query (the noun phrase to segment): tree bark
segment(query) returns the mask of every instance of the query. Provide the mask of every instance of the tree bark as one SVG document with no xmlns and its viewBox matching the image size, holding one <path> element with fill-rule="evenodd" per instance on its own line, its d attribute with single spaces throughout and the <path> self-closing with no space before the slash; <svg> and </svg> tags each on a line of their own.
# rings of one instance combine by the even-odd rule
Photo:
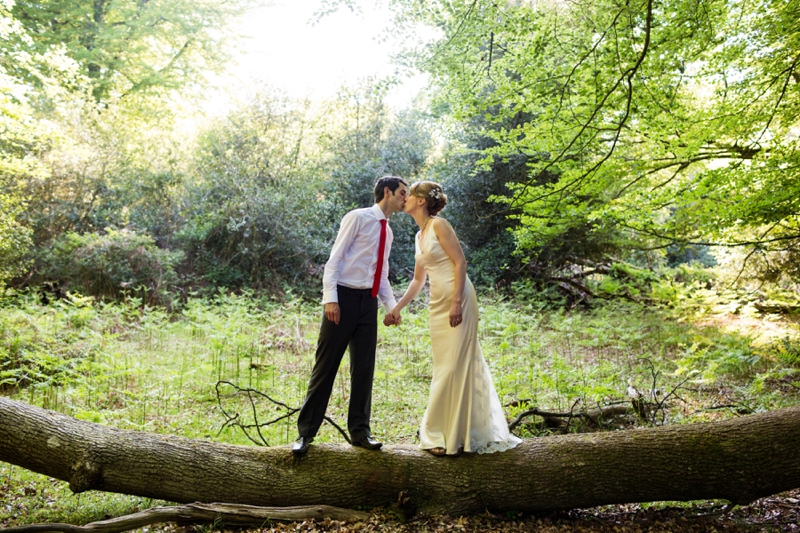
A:
<svg viewBox="0 0 800 533">
<path fill-rule="evenodd" d="M 386 446 L 378 452 L 337 444 L 313 445 L 306 457 L 294 458 L 288 446 L 264 448 L 233 445 L 115 429 L 86 422 L 0 397 L 0 460 L 68 482 L 72 491 L 103 490 L 177 502 L 220 502 L 264 506 L 328 505 L 352 509 L 362 506 L 379 506 L 397 502 L 399 494 L 416 512 L 460 514 L 514 510 L 527 512 L 588 507 L 607 504 L 672 500 L 723 499 L 740 504 L 800 486 L 800 406 L 719 422 L 601 433 L 565 435 L 527 440 L 512 451 L 487 455 L 465 455 L 458 458 L 436 458 L 412 446 Z"/>
</svg>

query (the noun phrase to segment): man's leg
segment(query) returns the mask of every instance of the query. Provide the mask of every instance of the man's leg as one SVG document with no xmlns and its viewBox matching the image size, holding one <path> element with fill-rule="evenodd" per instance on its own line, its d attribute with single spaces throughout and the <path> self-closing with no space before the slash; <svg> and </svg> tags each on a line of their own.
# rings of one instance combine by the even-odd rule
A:
<svg viewBox="0 0 800 533">
<path fill-rule="evenodd" d="M 354 442 L 362 439 L 371 435 L 370 427 L 371 401 L 376 352 L 377 336 L 377 314 L 378 306 L 377 299 L 366 295 L 361 302 L 358 322 L 349 345 L 350 357 L 351 391 L 348 419 L 348 429 Z"/>
<path fill-rule="evenodd" d="M 323 314 L 317 346 L 315 361 L 305 399 L 298 417 L 298 432 L 301 437 L 314 438 L 323 421 L 333 386 L 341 360 L 357 325 L 358 309 L 354 304 L 352 296 L 340 289 L 339 295 L 341 314 L 339 326 L 332 322 Z"/>
</svg>

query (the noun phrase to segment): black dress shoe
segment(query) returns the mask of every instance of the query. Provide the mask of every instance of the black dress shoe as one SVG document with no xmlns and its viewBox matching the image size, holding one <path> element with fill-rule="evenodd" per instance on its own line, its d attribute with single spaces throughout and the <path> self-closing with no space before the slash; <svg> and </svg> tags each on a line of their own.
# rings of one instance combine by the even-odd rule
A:
<svg viewBox="0 0 800 533">
<path fill-rule="evenodd" d="M 309 448 L 310 444 L 313 440 L 313 438 L 300 436 L 297 441 L 293 443 L 292 448 L 292 453 L 296 455 L 302 455 L 306 454 Z"/>
<path fill-rule="evenodd" d="M 363 447 L 370 450 L 377 450 L 382 447 L 382 443 L 374 439 L 370 436 L 366 436 L 359 439 L 353 439 L 352 445 L 355 446 Z"/>
</svg>

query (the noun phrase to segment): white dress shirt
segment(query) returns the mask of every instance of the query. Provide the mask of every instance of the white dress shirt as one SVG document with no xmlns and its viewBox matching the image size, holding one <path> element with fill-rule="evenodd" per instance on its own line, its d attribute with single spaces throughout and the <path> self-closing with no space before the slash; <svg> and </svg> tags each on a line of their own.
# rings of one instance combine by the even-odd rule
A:
<svg viewBox="0 0 800 533">
<path fill-rule="evenodd" d="M 324 268 L 323 285 L 323 304 L 327 303 L 338 302 L 337 284 L 356 289 L 372 289 L 377 263 L 381 226 L 380 221 L 387 219 L 380 207 L 376 204 L 369 208 L 362 208 L 348 212 L 342 219 L 337 237 L 332 248 L 330 257 Z M 393 239 L 393 234 L 387 220 L 385 249 L 378 298 L 383 304 L 387 311 L 391 311 L 397 304 L 388 280 L 389 264 L 388 260 Z"/>
</svg>

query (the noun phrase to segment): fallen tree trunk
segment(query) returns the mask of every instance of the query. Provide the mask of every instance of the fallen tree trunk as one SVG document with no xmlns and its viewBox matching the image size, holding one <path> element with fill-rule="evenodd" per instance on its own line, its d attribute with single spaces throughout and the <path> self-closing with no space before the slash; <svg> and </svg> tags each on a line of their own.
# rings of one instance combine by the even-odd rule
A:
<svg viewBox="0 0 800 533">
<path fill-rule="evenodd" d="M 743 505 L 760 497 L 800 487 L 800 406 L 721 422 L 602 433 L 566 435 L 527 440 L 512 451 L 489 455 L 436 458 L 411 446 L 386 446 L 378 452 L 342 445 L 313 445 L 307 456 L 295 459 L 287 446 L 266 448 L 229 445 L 178 437 L 119 430 L 82 421 L 0 397 L 0 460 L 71 483 L 72 491 L 103 490 L 177 502 L 220 502 L 264 506 L 328 505 L 346 508 L 387 505 L 401 498 L 419 512 L 461 514 L 489 511 L 537 511 L 588 507 L 606 504 L 672 500 L 725 499 Z"/>
</svg>

